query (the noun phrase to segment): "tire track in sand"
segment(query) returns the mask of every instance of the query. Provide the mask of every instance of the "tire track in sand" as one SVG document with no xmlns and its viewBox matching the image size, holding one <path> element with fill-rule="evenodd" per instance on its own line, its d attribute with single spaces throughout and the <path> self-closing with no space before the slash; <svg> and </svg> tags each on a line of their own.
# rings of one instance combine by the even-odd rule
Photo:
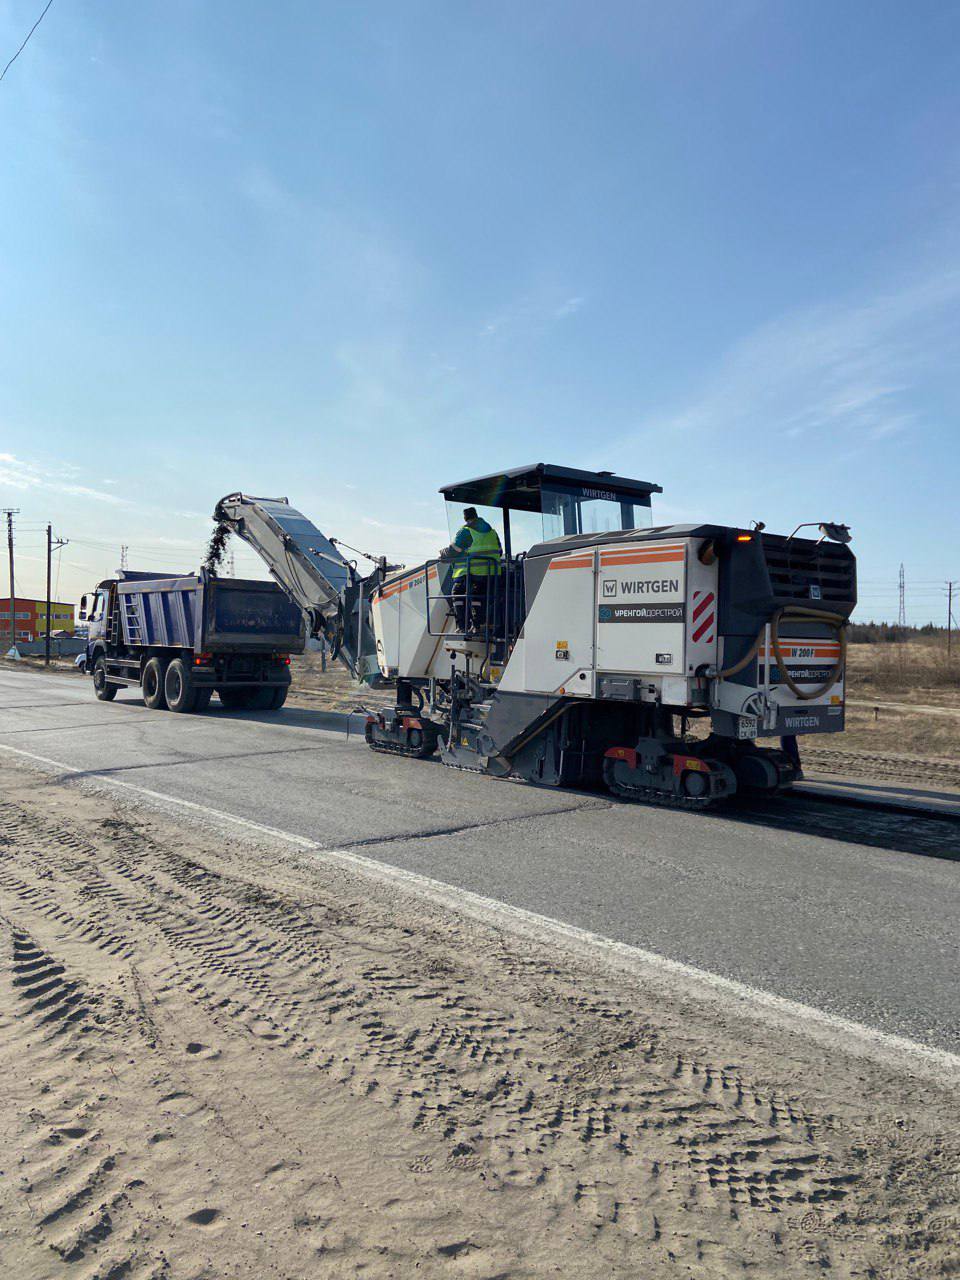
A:
<svg viewBox="0 0 960 1280">
<path fill-rule="evenodd" d="M 137 825 L 118 818 L 103 823 L 95 841 L 74 826 L 6 805 L 0 815 L 19 855 L 0 858 L 0 886 L 6 902 L 69 939 L 73 950 L 93 947 L 111 959 L 126 997 L 124 1016 L 150 1046 L 163 1042 L 179 1019 L 199 1008 L 214 1038 L 319 1073 L 325 1083 L 388 1112 L 408 1133 L 442 1149 L 444 1168 L 490 1187 L 537 1190 L 556 1222 L 594 1241 L 599 1232 L 610 1263 L 623 1262 L 639 1235 L 666 1256 L 723 1267 L 736 1225 L 709 1240 L 690 1231 L 689 1213 L 723 1208 L 728 1223 L 754 1214 L 756 1240 L 776 1237 L 774 1217 L 842 1204 L 861 1175 L 845 1159 L 830 1118 L 808 1114 L 797 1101 L 767 1094 L 725 1064 L 674 1052 L 630 1010 L 572 995 L 560 1004 L 549 991 L 552 968 L 541 963 L 536 975 L 543 999 L 526 1008 L 509 992 L 496 1006 L 472 996 L 455 962 L 424 963 L 431 939 L 384 925 L 382 955 L 371 954 L 371 921 L 224 873 L 159 841 Z M 61 1257 L 74 1259 L 116 1237 L 130 1203 L 130 1189 L 117 1174 L 117 1156 L 89 1142 L 75 1172 L 61 1174 L 68 1210 L 46 1209 L 38 1225 Z M 27 988 L 37 1002 L 50 998 L 76 1036 L 87 1006 L 79 983 L 23 933 L 14 940 L 14 971 L 28 979 L 32 963 L 41 979 Z M 503 967 L 506 987 L 529 990 L 531 972 L 514 958 Z M 156 1009 L 150 1009 L 142 987 L 123 976 L 149 962 Z M 197 1039 L 185 1047 L 198 1061 L 218 1051 Z M 111 1262 L 132 1272 L 135 1254 Z"/>
</svg>

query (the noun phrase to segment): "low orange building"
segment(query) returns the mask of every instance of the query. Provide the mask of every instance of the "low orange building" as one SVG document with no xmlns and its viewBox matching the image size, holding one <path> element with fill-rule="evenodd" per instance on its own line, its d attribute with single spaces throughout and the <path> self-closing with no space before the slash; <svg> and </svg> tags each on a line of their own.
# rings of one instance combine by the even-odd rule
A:
<svg viewBox="0 0 960 1280">
<path fill-rule="evenodd" d="M 46 601 L 15 597 L 15 640 L 28 642 L 39 639 L 46 634 Z M 52 601 L 50 608 L 50 631 L 63 630 L 72 633 L 75 628 L 75 606 L 69 603 Z M 10 631 L 10 597 L 0 598 L 0 637 L 9 643 Z"/>
</svg>

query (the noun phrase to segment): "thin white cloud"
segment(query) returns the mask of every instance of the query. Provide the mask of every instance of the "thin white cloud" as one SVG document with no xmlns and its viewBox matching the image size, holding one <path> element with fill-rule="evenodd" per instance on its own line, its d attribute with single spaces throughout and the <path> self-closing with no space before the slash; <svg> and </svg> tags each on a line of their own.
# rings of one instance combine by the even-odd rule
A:
<svg viewBox="0 0 960 1280">
<path fill-rule="evenodd" d="M 21 491 L 42 490 L 104 503 L 114 506 L 128 506 L 130 502 L 113 494 L 78 483 L 66 477 L 76 475 L 76 468 L 70 467 L 46 468 L 8 453 L 0 454 L 0 487 L 5 486 Z"/>
<path fill-rule="evenodd" d="M 574 296 L 569 298 L 556 310 L 555 314 L 558 319 L 563 319 L 573 315 L 582 307 L 585 301 L 584 297 L 580 296 Z"/>
<path fill-rule="evenodd" d="M 480 329 L 480 336 L 486 338 L 501 336 L 513 337 L 543 333 L 554 324 L 572 316 L 581 309 L 586 300 L 582 295 L 558 296 L 555 290 L 546 290 L 535 294 L 523 296 L 488 319 Z"/>
<path fill-rule="evenodd" d="M 645 418 L 639 429 L 620 445 L 635 445 L 637 435 L 665 432 L 696 436 L 721 443 L 756 428 L 792 440 L 822 432 L 851 443 L 886 438 L 921 426 L 903 402 L 923 369 L 942 364 L 951 348 L 957 345 L 957 312 L 960 307 L 960 272 L 951 269 L 861 303 L 820 307 L 787 314 L 751 333 L 725 353 L 697 396 L 687 404 Z"/>
</svg>

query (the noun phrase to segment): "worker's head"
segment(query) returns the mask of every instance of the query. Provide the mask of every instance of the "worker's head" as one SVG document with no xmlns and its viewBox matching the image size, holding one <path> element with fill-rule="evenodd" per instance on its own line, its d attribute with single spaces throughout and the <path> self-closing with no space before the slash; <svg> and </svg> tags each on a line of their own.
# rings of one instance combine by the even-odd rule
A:
<svg viewBox="0 0 960 1280">
<path fill-rule="evenodd" d="M 471 526 L 476 523 L 479 517 L 476 509 L 472 507 L 469 507 L 464 510 L 463 514 L 464 522 L 467 526 Z"/>
</svg>

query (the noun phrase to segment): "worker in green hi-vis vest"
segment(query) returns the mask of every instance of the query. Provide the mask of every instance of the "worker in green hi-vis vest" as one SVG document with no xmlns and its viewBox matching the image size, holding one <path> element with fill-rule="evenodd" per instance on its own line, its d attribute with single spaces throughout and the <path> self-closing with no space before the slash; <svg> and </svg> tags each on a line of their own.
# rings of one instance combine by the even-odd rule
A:
<svg viewBox="0 0 960 1280">
<path fill-rule="evenodd" d="M 480 628 L 486 620 L 488 593 L 494 584 L 485 582 L 478 583 L 477 579 L 484 579 L 501 574 L 502 545 L 496 531 L 472 506 L 464 509 L 464 523 L 457 533 L 452 544 L 441 553 L 441 559 L 453 561 L 452 578 L 452 591 L 454 615 L 458 632 L 465 632 L 468 620 L 466 616 L 466 597 L 468 580 L 470 585 L 472 625 Z"/>
</svg>

